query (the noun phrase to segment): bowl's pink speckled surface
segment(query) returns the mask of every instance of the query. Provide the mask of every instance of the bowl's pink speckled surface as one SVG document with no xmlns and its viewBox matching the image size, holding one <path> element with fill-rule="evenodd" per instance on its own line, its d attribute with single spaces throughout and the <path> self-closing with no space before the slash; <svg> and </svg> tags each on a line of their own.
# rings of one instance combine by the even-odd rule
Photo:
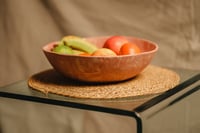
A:
<svg viewBox="0 0 200 133">
<path fill-rule="evenodd" d="M 157 50 L 158 50 L 158 46 L 154 43 L 150 41 L 142 39 L 131 37 L 126 37 L 129 41 L 134 43 L 139 46 L 139 47 L 142 51 L 142 53 L 135 55 L 127 55 L 110 57 L 106 57 L 98 56 L 100 57 L 92 56 L 86 56 L 68 55 L 58 54 L 54 52 L 51 52 L 51 50 L 56 43 L 57 42 L 53 42 L 48 44 L 43 47 L 43 51 L 51 65 L 55 68 L 54 69 L 66 76 L 75 79 L 83 81 L 92 82 L 107 82 L 122 81 L 133 77 L 137 75 L 147 66 L 148 66 Z M 89 41 L 93 43 L 98 47 L 102 47 L 104 43 L 108 37 L 93 37 L 89 38 L 85 38 Z"/>
</svg>

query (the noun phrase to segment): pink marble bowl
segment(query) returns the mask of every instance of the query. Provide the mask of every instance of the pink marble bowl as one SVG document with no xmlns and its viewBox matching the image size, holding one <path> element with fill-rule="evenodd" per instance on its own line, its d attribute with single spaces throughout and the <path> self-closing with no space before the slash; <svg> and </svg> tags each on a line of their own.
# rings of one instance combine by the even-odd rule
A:
<svg viewBox="0 0 200 133">
<path fill-rule="evenodd" d="M 46 56 L 48 60 L 55 70 L 67 77 L 77 80 L 89 82 L 113 82 L 126 80 L 132 78 L 141 73 L 144 69 L 146 67 L 149 65 L 155 53 L 157 52 L 158 48 L 157 44 L 154 43 L 150 41 L 138 38 L 130 37 L 125 36 L 127 39 L 135 44 L 140 48 L 142 52 L 136 55 L 127 55 L 111 57 L 95 56 L 89 56 L 69 55 L 59 54 L 51 51 L 54 46 L 57 42 L 53 42 L 48 44 L 43 47 L 43 51 Z M 89 37 L 91 38 L 86 38 L 86 39 L 94 44 L 99 48 L 103 46 L 104 42 L 109 38 L 107 37 Z"/>
</svg>

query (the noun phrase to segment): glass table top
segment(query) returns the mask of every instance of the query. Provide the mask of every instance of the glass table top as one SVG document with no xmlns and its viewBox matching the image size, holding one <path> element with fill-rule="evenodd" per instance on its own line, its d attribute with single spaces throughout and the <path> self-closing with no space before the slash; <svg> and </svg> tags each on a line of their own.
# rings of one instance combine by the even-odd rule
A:
<svg viewBox="0 0 200 133">
<path fill-rule="evenodd" d="M 0 96 L 5 97 L 18 99 L 31 101 L 44 103 L 58 105 L 63 106 L 67 106 L 76 108 L 80 108 L 92 110 L 109 111 L 114 111 L 118 110 L 118 112 L 125 113 L 136 111 L 134 110 L 150 100 L 151 99 L 157 99 L 155 98 L 159 97 L 159 100 L 163 99 L 170 95 L 172 95 L 177 92 L 175 91 L 181 91 L 179 90 L 184 89 L 183 83 L 187 84 L 191 84 L 199 80 L 200 75 L 198 71 L 194 71 L 181 69 L 172 69 L 180 75 L 180 85 L 169 91 L 165 92 L 161 94 L 148 96 L 139 97 L 123 98 L 117 99 L 103 100 L 85 99 L 73 98 L 51 94 L 46 95 L 38 91 L 33 90 L 29 88 L 27 84 L 27 80 L 22 81 L 0 88 Z M 149 102 L 148 105 L 152 105 Z M 155 100 L 154 100 L 154 104 L 156 103 Z M 141 107 L 140 110 L 141 112 Z"/>
</svg>

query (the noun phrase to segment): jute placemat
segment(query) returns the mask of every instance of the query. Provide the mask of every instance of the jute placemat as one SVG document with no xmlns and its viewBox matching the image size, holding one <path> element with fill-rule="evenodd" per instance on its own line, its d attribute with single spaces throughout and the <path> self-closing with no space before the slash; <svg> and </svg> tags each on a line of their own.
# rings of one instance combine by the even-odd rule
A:
<svg viewBox="0 0 200 133">
<path fill-rule="evenodd" d="M 175 72 L 171 70 L 164 68 L 159 67 L 157 66 L 149 65 L 144 71 L 134 78 L 122 82 L 110 83 L 86 83 L 73 80 L 64 77 L 58 73 L 53 69 L 48 70 L 35 74 L 29 78 L 28 83 L 28 84 L 31 88 L 42 92 L 46 94 L 51 93 L 66 96 L 80 98 L 85 98 L 106 99 L 119 98 L 140 96 L 156 94 L 164 92 L 172 88 L 178 84 L 180 79 L 179 75 Z"/>
</svg>

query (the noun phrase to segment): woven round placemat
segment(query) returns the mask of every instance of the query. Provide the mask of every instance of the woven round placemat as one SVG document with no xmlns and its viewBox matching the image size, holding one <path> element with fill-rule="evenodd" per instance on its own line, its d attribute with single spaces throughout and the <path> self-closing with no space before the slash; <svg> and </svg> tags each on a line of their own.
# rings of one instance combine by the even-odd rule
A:
<svg viewBox="0 0 200 133">
<path fill-rule="evenodd" d="M 51 69 L 35 74 L 29 78 L 28 83 L 28 84 L 31 88 L 42 92 L 46 94 L 51 93 L 66 96 L 80 98 L 108 99 L 117 98 L 132 97 L 148 95 L 156 94 L 164 92 L 172 88 L 178 84 L 180 79 L 179 75 L 175 72 L 171 70 L 157 66 L 149 65 L 144 71 L 137 76 L 129 80 L 123 81 L 124 82 L 106 83 L 87 83 L 74 80 L 64 77 L 58 73 L 53 69 Z"/>
</svg>

